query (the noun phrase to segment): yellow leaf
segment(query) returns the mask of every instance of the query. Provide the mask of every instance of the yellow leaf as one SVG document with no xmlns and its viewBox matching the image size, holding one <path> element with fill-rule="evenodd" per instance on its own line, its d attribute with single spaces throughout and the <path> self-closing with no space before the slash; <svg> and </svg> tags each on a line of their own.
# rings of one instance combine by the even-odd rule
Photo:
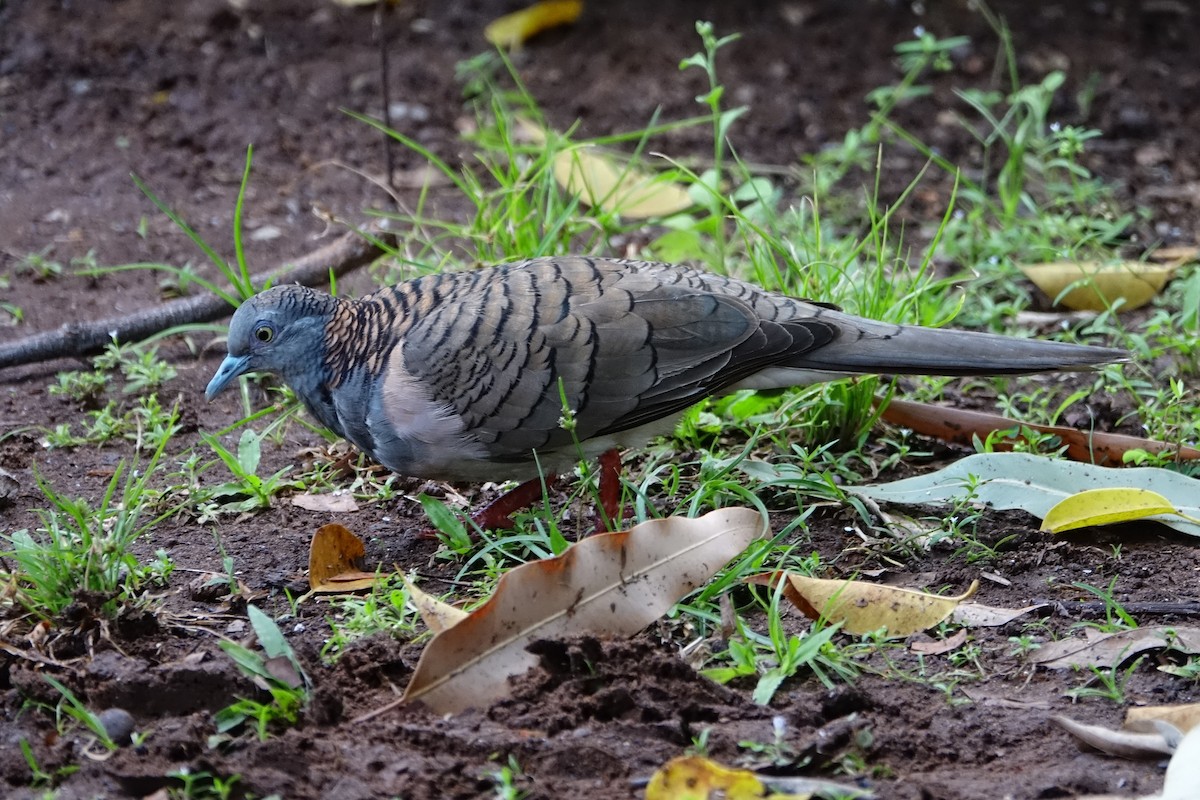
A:
<svg viewBox="0 0 1200 800">
<path fill-rule="evenodd" d="M 708 800 L 715 797 L 724 797 L 730 800 L 751 800 L 765 797 L 767 791 L 764 785 L 752 771 L 737 769 L 730 769 L 705 758 L 693 756 L 675 758 L 656 771 L 650 780 L 645 793 L 646 800 Z"/>
<path fill-rule="evenodd" d="M 543 0 L 524 9 L 499 17 L 486 26 L 484 35 L 487 40 L 497 47 L 513 50 L 519 49 L 526 41 L 539 33 L 552 28 L 574 22 L 582 12 L 583 6 L 582 0 Z"/>
<path fill-rule="evenodd" d="M 1144 305 L 1157 295 L 1181 263 L 1156 264 L 1128 261 L 1115 264 L 1106 264 L 1094 262 L 1056 262 L 1022 266 L 1021 270 L 1039 289 L 1058 304 L 1074 310 L 1104 311 L 1119 299 L 1124 301 L 1120 310 L 1127 311 Z"/>
<path fill-rule="evenodd" d="M 409 593 L 409 600 L 416 608 L 426 625 L 434 634 L 452 627 L 464 618 L 468 616 L 468 612 L 440 600 L 426 593 L 414 584 L 405 575 L 404 583 Z"/>
<path fill-rule="evenodd" d="M 913 590 L 860 581 L 819 579 L 785 572 L 784 595 L 805 614 L 813 618 L 822 617 L 832 623 L 842 622 L 844 631 L 854 634 L 863 634 L 885 627 L 890 637 L 904 637 L 937 625 L 946 619 L 960 603 L 975 594 L 980 582 L 974 581 L 965 593 L 956 597 L 940 596 Z M 779 573 L 750 576 L 746 581 L 774 587 L 779 582 Z"/>
<path fill-rule="evenodd" d="M 1100 488 L 1076 493 L 1061 500 L 1048 511 L 1043 519 L 1041 530 L 1056 533 L 1086 527 L 1126 522 L 1160 514 L 1173 514 L 1178 513 L 1170 501 L 1158 493 L 1139 488 Z"/>
<path fill-rule="evenodd" d="M 566 191 L 577 196 L 583 204 L 631 218 L 645 218 L 672 215 L 688 209 L 695 204 L 685 187 L 651 171 L 638 168 L 616 154 L 589 146 L 575 146 L 556 153 L 551 160 L 552 171 L 558 184 Z M 543 144 L 548 141 L 547 132 L 530 120 L 518 117 L 517 122 L 522 134 L 534 143 Z"/>
<path fill-rule="evenodd" d="M 556 181 L 567 191 L 579 197 L 581 202 L 625 217 L 638 219 L 675 214 L 691 207 L 694 202 L 686 190 L 680 185 L 620 161 L 613 155 L 583 147 L 558 153 L 552 160 L 552 168 Z"/>
<path fill-rule="evenodd" d="M 362 540 L 340 524 L 332 523 L 321 527 L 315 533 L 310 545 L 309 568 L 309 583 L 311 592 L 328 593 L 352 592 L 370 588 L 377 582 L 377 575 L 358 569 L 357 562 L 366 554 Z"/>
</svg>

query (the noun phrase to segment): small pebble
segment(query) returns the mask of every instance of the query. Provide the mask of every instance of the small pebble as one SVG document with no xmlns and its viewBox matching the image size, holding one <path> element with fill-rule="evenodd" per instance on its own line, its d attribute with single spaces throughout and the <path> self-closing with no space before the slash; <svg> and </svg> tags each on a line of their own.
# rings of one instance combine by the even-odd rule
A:
<svg viewBox="0 0 1200 800">
<path fill-rule="evenodd" d="M 135 729 L 134 717 L 126 710 L 114 707 L 106 709 L 98 714 L 99 719 L 110 739 L 120 745 L 126 745 L 130 743 L 132 735 Z"/>
</svg>

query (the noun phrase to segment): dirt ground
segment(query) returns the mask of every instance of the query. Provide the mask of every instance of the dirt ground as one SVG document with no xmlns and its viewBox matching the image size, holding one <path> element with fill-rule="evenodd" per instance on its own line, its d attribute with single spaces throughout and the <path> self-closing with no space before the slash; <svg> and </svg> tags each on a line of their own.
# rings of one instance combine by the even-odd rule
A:
<svg viewBox="0 0 1200 800">
<path fill-rule="evenodd" d="M 640 797 L 639 783 L 708 728 L 711 756 L 732 763 L 748 755 L 740 741 L 771 742 L 774 717 L 783 718 L 791 746 L 812 760 L 798 772 L 855 782 L 885 798 L 1057 798 L 1092 793 L 1146 794 L 1161 787 L 1162 763 L 1124 761 L 1082 751 L 1047 719 L 1055 711 L 1111 726 L 1124 708 L 1100 699 L 1072 703 L 1063 692 L 1084 682 L 1077 674 L 1034 669 L 1012 650 L 1021 625 L 972 631 L 984 677 L 960 681 L 946 656 L 900 656 L 904 669 L 945 673 L 945 688 L 865 674 L 851 686 L 829 692 L 812 676 L 788 681 L 768 708 L 753 704 L 748 685 L 717 686 L 679 658 L 677 634 L 657 626 L 630 641 L 566 642 L 581 658 L 557 657 L 518 682 L 512 698 L 450 719 L 410 707 L 355 726 L 349 719 L 391 700 L 414 666 L 420 648 L 379 636 L 360 641 L 332 666 L 320 659 L 330 606 L 310 601 L 282 623 L 317 684 L 317 698 L 298 726 L 260 743 L 249 736 L 222 750 L 208 747 L 213 712 L 251 691 L 211 634 L 238 631 L 243 616 L 188 589 L 195 574 L 223 569 L 213 530 L 259 604 L 278 616 L 289 610 L 283 590 L 304 591 L 308 537 L 332 516 L 279 503 L 267 513 L 210 524 L 174 519 L 154 526 L 143 552 L 165 549 L 180 567 L 161 598 L 161 614 L 126 617 L 105 636 L 62 637 L 53 655 L 65 668 L 42 664 L 16 624 L 0 655 L 0 796 L 40 797 L 18 743 L 26 738 L 43 770 L 79 764 L 58 786 L 59 798 L 144 797 L 180 783 L 165 776 L 181 770 L 239 777 L 238 793 L 289 798 L 462 798 L 494 795 L 490 775 L 513 756 L 523 772 L 516 784 L 532 798 Z M 378 64 L 370 13 L 315 0 L 42 2 L 0 1 L 0 264 L 8 284 L 2 299 L 23 309 L 24 321 L 0 328 L 1 342 L 77 320 L 123 314 L 161 302 L 157 276 L 143 271 L 45 280 L 16 267 L 26 254 L 42 251 L 65 264 L 90 252 L 101 265 L 153 261 L 210 269 L 186 237 L 150 205 L 128 176 L 140 176 L 226 254 L 246 145 L 255 146 L 254 173 L 246 203 L 248 260 L 259 269 L 311 251 L 326 241 L 329 213 L 354 221 L 386 199 L 375 186 L 337 162 L 376 175 L 384 169 L 381 137 L 339 109 L 379 115 Z M 986 85 L 996 45 L 983 20 L 961 0 L 926 4 L 882 2 L 613 2 L 590 2 L 578 24 L 540 37 L 515 59 L 521 75 L 559 128 L 580 119 L 586 135 L 640 128 L 658 107 L 667 120 L 695 114 L 701 78 L 677 65 L 698 48 L 695 19 L 744 35 L 719 64 L 733 101 L 753 109 L 734 131 L 740 154 L 748 161 L 789 166 L 867 121 L 866 92 L 898 78 L 891 48 L 917 28 L 974 37 L 963 71 Z M 1061 118 L 1105 131 L 1087 164 L 1151 212 L 1139 235 L 1172 243 L 1195 243 L 1200 195 L 1199 15 L 1187 4 L 1124 2 L 1077 4 L 1017 0 L 994 3 L 1011 25 L 1023 75 L 1066 69 Z M 982 538 L 1014 542 L 992 562 L 967 565 L 948 549 L 905 560 L 898 571 L 929 586 L 964 587 L 984 569 L 1004 578 L 984 582 L 979 601 L 1005 607 L 1078 599 L 1073 580 L 1103 586 L 1114 577 L 1120 602 L 1196 599 L 1199 563 L 1193 543 L 1151 527 L 1122 538 L 1119 551 L 1086 535 L 1050 542 L 1026 514 L 988 514 Z M 471 114 L 455 76 L 455 63 L 484 51 L 483 25 L 519 3 L 410 1 L 389 10 L 390 76 L 398 129 L 454 164 L 471 155 L 457 133 Z M 80 417 L 78 405 L 46 393 L 57 371 L 80 366 L 65 360 L 0 371 L 0 463 L 18 482 L 0 512 L 3 531 L 38 525 L 30 509 L 45 505 L 34 472 L 67 494 L 97 499 L 126 447 L 44 449 L 42 430 Z M 49 670 L 95 709 L 124 708 L 150 738 L 101 762 L 85 756 L 82 735 L 54 736 L 53 720 L 26 701 L 57 699 L 40 675 Z M 370 561 L 428 570 L 434 545 L 414 537 L 424 518 L 413 502 L 402 498 L 359 510 L 350 523 L 368 542 Z M 205 403 L 201 394 L 219 355 L 166 346 L 180 373 L 167 389 L 182 400 L 181 449 L 242 416 L 236 397 Z M 848 510 L 815 514 L 799 547 L 819 552 L 842 575 L 884 564 L 847 529 L 856 523 Z M 1200 701 L 1195 685 L 1162 674 L 1150 659 L 1132 673 L 1126 704 Z M 953 159 L 970 145 L 951 125 L 914 115 L 906 124 Z M 319 438 L 293 425 L 283 445 L 264 454 L 264 469 L 283 467 Z M 670 135 L 656 146 L 679 156 L 707 151 L 702 130 Z M 898 151 L 889 158 L 889 172 L 911 178 L 923 161 Z M 1060 634 L 1078 620 L 1058 610 L 1045 623 Z M 1086 110 L 1075 99 L 1086 84 L 1096 89 Z M 794 512 L 781 502 L 773 522 L 781 528 Z M 402 152 L 399 170 L 420 166 Z"/>
</svg>

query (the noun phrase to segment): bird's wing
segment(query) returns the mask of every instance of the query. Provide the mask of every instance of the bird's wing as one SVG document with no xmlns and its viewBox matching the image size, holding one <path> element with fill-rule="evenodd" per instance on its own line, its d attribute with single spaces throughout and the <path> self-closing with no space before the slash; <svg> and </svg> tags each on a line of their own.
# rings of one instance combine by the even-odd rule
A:
<svg viewBox="0 0 1200 800">
<path fill-rule="evenodd" d="M 766 321 L 743 299 L 706 284 L 697 272 L 673 268 L 578 258 L 556 258 L 480 271 L 471 282 L 448 277 L 438 302 L 406 332 L 402 345 L 404 369 L 425 386 L 434 402 L 450 407 L 463 422 L 464 432 L 481 442 L 493 459 L 524 459 L 532 449 L 551 450 L 570 445 L 571 437 L 562 426 L 564 403 L 574 413 L 578 440 L 631 429 L 683 410 L 700 399 L 797 352 L 812 348 L 834 334 L 823 327 Z"/>
</svg>

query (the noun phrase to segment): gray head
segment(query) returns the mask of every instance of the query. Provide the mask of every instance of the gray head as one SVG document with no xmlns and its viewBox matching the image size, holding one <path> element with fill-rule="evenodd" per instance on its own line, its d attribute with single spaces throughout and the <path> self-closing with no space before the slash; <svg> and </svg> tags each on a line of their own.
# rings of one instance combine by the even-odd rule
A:
<svg viewBox="0 0 1200 800">
<path fill-rule="evenodd" d="M 206 388 L 206 397 L 211 400 L 236 378 L 247 372 L 264 371 L 278 374 L 297 391 L 304 392 L 304 387 L 296 386 L 297 378 L 307 374 L 316 375 L 314 368 L 321 364 L 324 347 L 325 327 L 338 301 L 331 296 L 299 285 L 285 285 L 265 291 L 244 302 L 233 315 L 228 334 L 228 354 Z"/>
</svg>

